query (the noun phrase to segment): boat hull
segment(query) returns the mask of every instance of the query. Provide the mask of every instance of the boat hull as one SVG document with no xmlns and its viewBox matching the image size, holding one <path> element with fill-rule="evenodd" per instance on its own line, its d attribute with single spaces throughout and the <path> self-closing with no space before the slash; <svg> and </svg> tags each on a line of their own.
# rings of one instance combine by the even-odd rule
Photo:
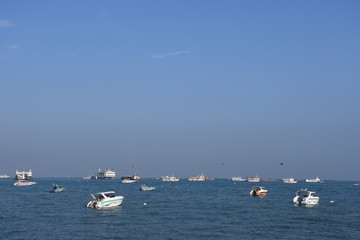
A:
<svg viewBox="0 0 360 240">
<path fill-rule="evenodd" d="M 87 206 L 87 207 L 92 208 L 97 208 L 95 209 L 103 208 L 107 208 L 119 206 L 122 204 L 124 197 L 116 197 L 115 199 L 100 201 L 93 200 L 88 203 Z"/>
</svg>

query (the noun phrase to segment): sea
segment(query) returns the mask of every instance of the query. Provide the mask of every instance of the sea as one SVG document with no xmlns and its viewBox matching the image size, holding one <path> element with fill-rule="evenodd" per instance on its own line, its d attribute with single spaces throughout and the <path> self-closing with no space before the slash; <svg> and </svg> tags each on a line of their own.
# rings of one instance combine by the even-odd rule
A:
<svg viewBox="0 0 360 240">
<path fill-rule="evenodd" d="M 102 239 L 129 239 L 133 240 L 156 239 L 295 239 L 360 239 L 360 186 L 355 186 L 349 181 L 326 181 L 322 183 L 307 183 L 303 181 L 295 184 L 287 184 L 277 181 L 255 183 L 241 182 L 233 182 L 226 179 L 218 179 L 202 182 L 190 182 L 184 179 L 177 182 L 163 182 L 159 179 L 144 179 L 139 183 L 125 184 L 117 180 L 84 180 L 80 178 L 33 178 L 38 184 L 30 186 L 13 186 L 14 179 L 0 179 L 0 239 Z M 92 199 L 90 194 L 105 191 L 113 191 L 125 197 L 122 206 L 106 209 L 87 209 L 86 204 Z M 296 191 L 303 188 L 316 192 L 320 198 L 320 204 L 314 207 L 298 206 L 291 203 Z M 252 186 L 264 186 L 268 191 L 267 197 L 252 197 L 249 193 Z M 66 187 L 63 193 L 48 193 L 54 183 Z M 157 187 L 155 191 L 138 191 L 141 184 Z"/>
</svg>

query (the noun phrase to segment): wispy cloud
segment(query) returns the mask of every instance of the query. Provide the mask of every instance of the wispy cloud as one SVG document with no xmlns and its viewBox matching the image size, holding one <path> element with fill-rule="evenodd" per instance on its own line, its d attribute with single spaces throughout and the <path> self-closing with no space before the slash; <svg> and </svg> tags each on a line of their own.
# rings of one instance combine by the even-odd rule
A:
<svg viewBox="0 0 360 240">
<path fill-rule="evenodd" d="M 11 44 L 13 45 L 9 45 L 8 48 L 11 49 L 18 49 L 20 46 L 17 44 Z"/>
<path fill-rule="evenodd" d="M 170 52 L 163 54 L 156 54 L 151 56 L 151 58 L 157 58 L 155 59 L 170 57 L 168 56 L 173 56 L 178 55 L 190 53 L 190 51 L 188 50 L 181 50 L 183 51 Z"/>
<path fill-rule="evenodd" d="M 0 19 L 0 27 L 12 27 L 16 26 L 15 24 L 11 23 L 11 20 L 4 19 Z"/>
</svg>

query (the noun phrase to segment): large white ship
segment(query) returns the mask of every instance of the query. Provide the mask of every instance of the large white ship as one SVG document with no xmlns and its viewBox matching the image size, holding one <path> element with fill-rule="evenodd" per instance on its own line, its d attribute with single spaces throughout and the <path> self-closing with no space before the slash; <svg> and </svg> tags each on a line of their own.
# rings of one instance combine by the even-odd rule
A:
<svg viewBox="0 0 360 240">
<path fill-rule="evenodd" d="M 107 169 L 103 170 L 99 169 L 97 173 L 92 176 L 91 179 L 105 180 L 109 180 L 116 179 L 116 175 L 115 171 L 111 169 Z"/>
<path fill-rule="evenodd" d="M 31 180 L 32 178 L 32 173 L 31 168 L 28 172 L 24 171 L 20 171 L 16 170 L 16 173 L 15 180 Z"/>
</svg>

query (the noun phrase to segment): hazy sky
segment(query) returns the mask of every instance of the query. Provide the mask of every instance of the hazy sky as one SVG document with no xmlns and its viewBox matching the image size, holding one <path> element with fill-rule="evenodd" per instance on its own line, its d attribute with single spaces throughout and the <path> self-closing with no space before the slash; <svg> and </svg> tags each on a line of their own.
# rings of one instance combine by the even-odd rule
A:
<svg viewBox="0 0 360 240">
<path fill-rule="evenodd" d="M 253 176 L 276 178 L 290 177 L 303 178 L 318 176 L 325 179 L 360 179 L 360 1 L 309 1 L 214 1 L 172 0 L 156 1 L 22 1 L 2 0 L 0 7 L 0 174 L 14 175 L 16 169 L 27 170 L 31 168 L 35 177 L 44 176 L 83 176 L 93 173 L 99 168 L 113 168 L 119 176 L 136 173 L 142 176 L 172 175 L 185 177 L 202 173 L 210 177 Z"/>
</svg>

